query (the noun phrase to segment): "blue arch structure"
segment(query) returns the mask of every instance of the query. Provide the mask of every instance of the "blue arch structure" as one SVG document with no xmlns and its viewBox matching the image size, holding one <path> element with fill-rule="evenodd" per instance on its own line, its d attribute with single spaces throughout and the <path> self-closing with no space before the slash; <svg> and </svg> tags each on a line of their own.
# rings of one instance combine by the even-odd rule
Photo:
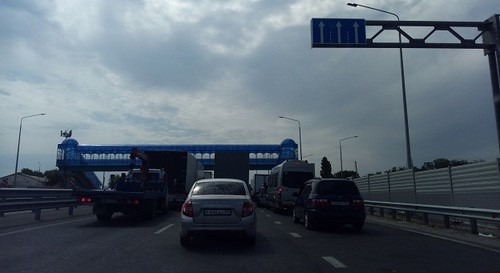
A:
<svg viewBox="0 0 500 273">
<path fill-rule="evenodd" d="M 215 153 L 222 151 L 235 151 L 246 152 L 249 154 L 250 170 L 268 170 L 284 161 L 288 159 L 297 159 L 297 149 L 298 145 L 291 139 L 286 139 L 277 145 L 267 144 L 245 145 L 230 144 L 194 145 L 96 145 L 80 144 L 75 139 L 69 138 L 58 144 L 56 165 L 60 170 L 79 171 L 89 172 L 90 171 L 123 171 L 128 170 L 130 162 L 129 156 L 132 148 L 137 148 L 141 151 L 153 150 L 168 151 L 187 151 L 193 154 L 204 166 L 206 170 L 213 170 L 214 166 Z M 139 165 L 142 163 L 139 160 L 133 164 Z"/>
</svg>

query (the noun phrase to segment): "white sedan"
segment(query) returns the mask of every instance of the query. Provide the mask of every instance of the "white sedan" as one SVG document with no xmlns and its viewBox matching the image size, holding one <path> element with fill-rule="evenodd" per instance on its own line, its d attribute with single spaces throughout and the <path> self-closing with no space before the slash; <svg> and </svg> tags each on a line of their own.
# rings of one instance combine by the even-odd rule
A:
<svg viewBox="0 0 500 273">
<path fill-rule="evenodd" d="M 190 191 L 182 207 L 181 213 L 180 240 L 181 245 L 186 246 L 191 242 L 191 237 L 209 234 L 228 236 L 244 236 L 250 244 L 255 244 L 256 230 L 256 220 L 255 205 L 251 198 L 247 184 L 243 180 L 220 178 L 213 179 L 205 179 L 195 182 Z"/>
</svg>

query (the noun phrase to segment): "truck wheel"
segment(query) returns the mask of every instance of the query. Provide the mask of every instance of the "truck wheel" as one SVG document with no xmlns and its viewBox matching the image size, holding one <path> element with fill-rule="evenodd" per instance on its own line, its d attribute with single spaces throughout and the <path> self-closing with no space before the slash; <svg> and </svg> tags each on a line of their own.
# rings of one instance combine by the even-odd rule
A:
<svg viewBox="0 0 500 273">
<path fill-rule="evenodd" d="M 154 208 L 153 210 L 146 213 L 147 219 L 152 220 L 154 220 L 156 217 L 156 211 Z"/>
<path fill-rule="evenodd" d="M 98 214 L 96 215 L 98 220 L 101 221 L 109 221 L 111 219 L 112 215 L 113 214 Z"/>
</svg>

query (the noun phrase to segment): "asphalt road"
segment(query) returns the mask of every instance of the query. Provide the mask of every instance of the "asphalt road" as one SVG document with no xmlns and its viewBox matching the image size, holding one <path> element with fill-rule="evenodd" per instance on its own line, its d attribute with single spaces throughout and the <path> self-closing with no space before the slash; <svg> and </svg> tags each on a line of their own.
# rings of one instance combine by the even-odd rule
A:
<svg viewBox="0 0 500 273">
<path fill-rule="evenodd" d="M 88 207 L 75 208 L 75 215 L 69 217 L 66 210 L 43 212 L 41 221 L 36 222 L 32 213 L 13 214 L 0 218 L 0 272 L 220 272 L 365 272 L 419 272 L 500 272 L 500 251 L 478 247 L 410 231 L 369 220 L 361 233 L 353 233 L 349 227 L 338 229 L 324 229 L 316 231 L 307 231 L 303 225 L 294 224 L 289 215 L 276 214 L 258 207 L 258 232 L 256 246 L 251 246 L 236 238 L 196 238 L 192 247 L 184 248 L 180 246 L 178 233 L 180 212 L 174 211 L 160 215 L 153 221 L 116 214 L 107 224 L 99 223 Z"/>
</svg>

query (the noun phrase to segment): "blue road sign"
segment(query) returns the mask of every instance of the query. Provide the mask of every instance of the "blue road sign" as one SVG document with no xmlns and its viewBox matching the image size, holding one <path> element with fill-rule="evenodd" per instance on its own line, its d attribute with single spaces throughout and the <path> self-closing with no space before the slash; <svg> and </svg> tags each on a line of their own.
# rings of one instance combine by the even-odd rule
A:
<svg viewBox="0 0 500 273">
<path fill-rule="evenodd" d="M 312 47 L 335 47 L 336 45 L 349 44 L 366 44 L 366 34 L 365 19 L 345 19 L 323 18 L 313 18 L 311 21 L 311 37 Z"/>
</svg>

